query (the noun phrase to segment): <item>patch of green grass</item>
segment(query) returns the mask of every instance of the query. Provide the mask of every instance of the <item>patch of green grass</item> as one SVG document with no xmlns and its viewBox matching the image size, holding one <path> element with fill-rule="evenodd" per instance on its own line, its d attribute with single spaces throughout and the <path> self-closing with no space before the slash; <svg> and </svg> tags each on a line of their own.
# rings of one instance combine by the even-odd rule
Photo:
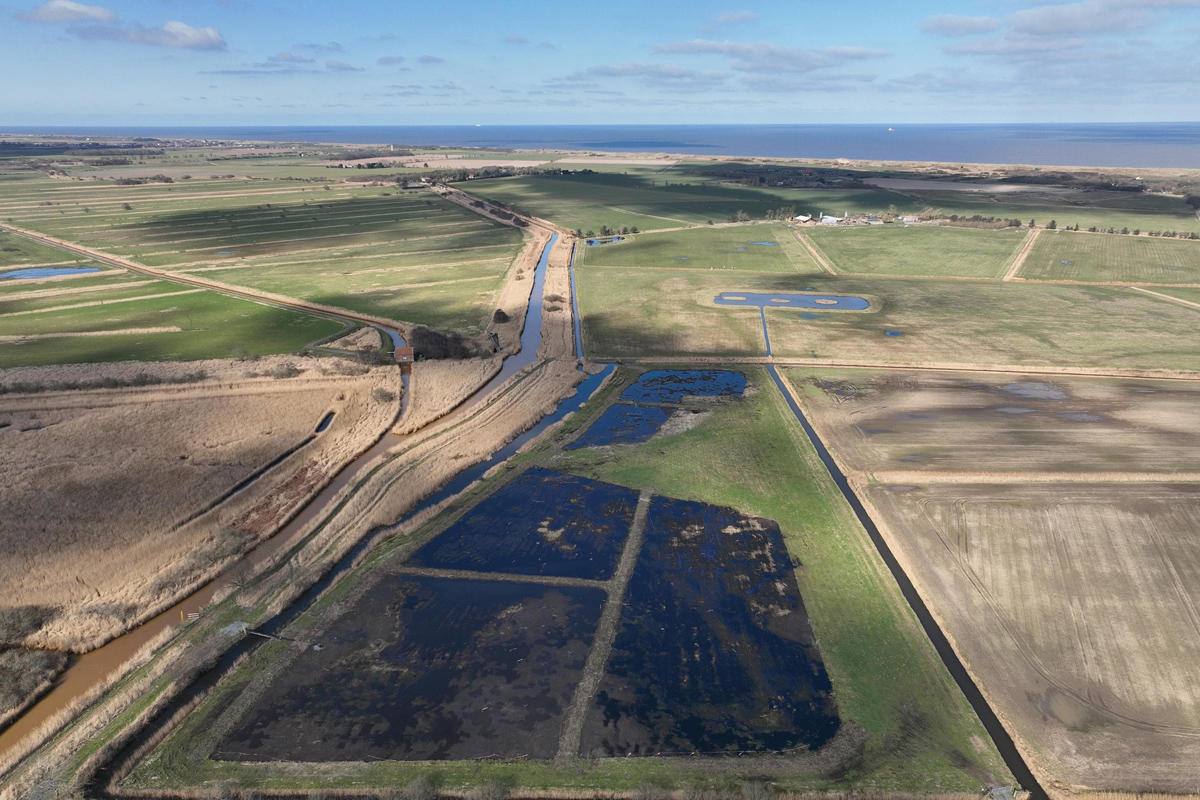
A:
<svg viewBox="0 0 1200 800">
<path fill-rule="evenodd" d="M 785 249 L 781 241 L 791 236 L 791 232 L 781 226 L 757 226 L 746 226 L 703 228 L 629 236 L 623 241 L 592 246 L 581 243 L 577 246 L 576 264 L 592 267 L 606 266 L 663 269 L 723 270 L 795 273 L 821 271 L 819 267 L 801 246 Z"/>
<path fill-rule="evenodd" d="M 116 283 L 108 287 L 98 287 L 93 291 L 69 294 L 11 300 L 0 294 L 0 324 L 2 326 L 5 315 L 39 310 L 94 303 L 109 303 L 147 296 L 182 291 L 188 288 L 175 283 L 164 281 L 150 281 L 145 283 L 139 282 Z M 27 321 L 32 321 L 35 315 L 27 315 Z M 126 303 L 122 302 L 116 304 L 115 310 Z"/>
<path fill-rule="evenodd" d="M 0 319 L 0 336 L 175 327 L 182 328 L 176 332 L 126 334 L 113 332 L 95 336 L 57 337 L 0 342 L 0 368 L 46 364 L 110 362 L 132 360 L 190 360 L 230 357 L 238 347 L 253 355 L 296 352 L 310 342 L 337 332 L 342 325 L 332 321 L 234 298 L 204 290 L 197 293 Z"/>
<path fill-rule="evenodd" d="M 35 282 L 0 280 L 0 298 L 42 290 L 61 290 L 85 288 L 106 288 L 137 280 L 145 280 L 140 276 L 118 270 L 104 269 L 100 272 L 76 275 L 65 279 L 39 279 Z M 85 262 L 85 266 L 103 266 L 94 262 Z"/>
<path fill-rule="evenodd" d="M 587 357 L 600 360 L 687 355 L 761 356 L 766 354 L 759 309 L 747 307 L 717 306 L 711 301 L 721 291 L 756 290 L 763 284 L 801 288 L 812 280 L 773 276 L 767 281 L 762 274 L 616 269 L 577 268 L 576 273 L 583 341 Z"/>
<path fill-rule="evenodd" d="M 1155 287 L 1153 291 L 1170 296 L 1196 303 L 1200 303 L 1200 289 L 1196 288 L 1174 287 Z"/>
<path fill-rule="evenodd" d="M 791 205 L 800 213 L 818 210 L 839 212 L 881 211 L 892 204 L 910 204 L 905 196 L 882 190 L 850 189 L 809 190 L 768 187 L 745 187 L 713 182 L 703 183 L 696 177 L 640 171 L 629 174 L 582 174 L 531 176 L 474 181 L 461 185 L 466 192 L 509 204 L 569 228 L 600 230 L 601 224 L 613 227 L 634 226 L 647 230 L 724 221 L 732 214 L 742 210 L 755 219 L 765 219 L 768 211 Z"/>
<path fill-rule="evenodd" d="M 802 234 L 816 245 L 837 272 L 845 273 L 917 276 L 1002 278 L 1028 233 L 1022 229 L 986 230 L 931 226 L 909 227 L 889 226 L 805 229 Z"/>
<path fill-rule="evenodd" d="M 1064 231 L 1042 231 L 1017 275 L 1024 278 L 1105 282 L 1154 283 L 1200 283 L 1200 242 L 1157 237 L 1080 233 Z"/>
<path fill-rule="evenodd" d="M 673 273 L 582 269 L 578 273 L 585 351 L 593 359 L 668 358 L 673 355 L 704 356 L 729 354 L 764 355 L 758 309 L 715 307 L 711 299 L 722 291 L 787 292 L 811 287 L 818 292 L 869 297 L 875 312 L 829 312 L 768 309 L 767 318 L 774 356 L 894 364 L 1013 365 L 1200 370 L 1200 319 L 1192 309 L 1120 287 L 892 278 L 870 279 L 825 275 L 790 276 L 761 274 Z"/>
<path fill-rule="evenodd" d="M 0 272 L 32 264 L 44 264 L 75 265 L 76 261 L 83 262 L 80 258 L 56 248 L 36 242 L 14 234 L 0 231 Z"/>
<path fill-rule="evenodd" d="M 23 225 L 153 266 L 204 270 L 211 265 L 231 268 L 200 273 L 223 283 L 257 289 L 401 321 L 472 335 L 480 333 L 494 308 L 495 295 L 526 240 L 522 232 L 494 222 L 424 190 L 338 185 L 328 191 L 291 182 L 251 181 L 191 181 L 171 185 L 103 186 L 70 184 L 54 193 L 24 196 L 14 193 L 0 195 L 0 214 L 15 213 Z M 55 199 L 34 201 L 35 195 Z"/>
<path fill-rule="evenodd" d="M 1178 197 L 1126 192 L 1068 191 L 1064 192 L 1029 192 L 976 195 L 960 192 L 917 192 L 903 205 L 932 206 L 947 215 L 995 217 L 1007 219 L 1014 218 L 1027 225 L 1031 219 L 1041 226 L 1054 220 L 1059 228 L 1077 224 L 1085 229 L 1089 227 L 1151 230 L 1200 231 L 1200 223 L 1194 211 Z"/>
</svg>

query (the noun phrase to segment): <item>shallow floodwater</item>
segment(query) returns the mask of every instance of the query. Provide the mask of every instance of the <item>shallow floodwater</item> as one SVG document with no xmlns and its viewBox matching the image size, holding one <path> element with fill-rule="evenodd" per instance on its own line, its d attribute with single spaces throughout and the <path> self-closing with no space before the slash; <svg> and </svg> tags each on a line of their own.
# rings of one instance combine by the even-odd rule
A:
<svg viewBox="0 0 1200 800">
<path fill-rule="evenodd" d="M 724 292 L 714 298 L 714 303 L 719 305 L 782 308 L 800 308 L 826 310 L 864 310 L 870 306 L 868 301 L 861 297 L 839 295 L 774 293 L 768 294 L 749 292 Z"/>
<path fill-rule="evenodd" d="M 743 515 L 735 510 L 697 502 L 655 496 L 650 505 L 643 548 L 630 582 L 610 660 L 585 724 L 580 754 L 586 758 L 638 755 L 702 754 L 820 748 L 836 734 L 840 722 L 828 678 L 799 592 L 791 562 L 776 522 Z"/>
<path fill-rule="evenodd" d="M 0 273 L 0 279 L 9 279 L 14 280 L 44 278 L 100 272 L 102 268 L 94 267 L 39 267 L 13 270 Z"/>
<path fill-rule="evenodd" d="M 484 500 L 451 527 L 415 552 L 409 561 L 415 566 L 527 575 L 546 575 L 604 581 L 611 577 L 621 553 L 637 505 L 638 493 L 632 489 L 535 467 Z"/>
<path fill-rule="evenodd" d="M 745 391 L 746 379 L 744 373 L 727 370 L 653 370 L 645 373 L 621 395 L 621 401 L 653 404 L 662 403 L 678 403 L 686 396 L 706 397 L 739 396 Z"/>
</svg>

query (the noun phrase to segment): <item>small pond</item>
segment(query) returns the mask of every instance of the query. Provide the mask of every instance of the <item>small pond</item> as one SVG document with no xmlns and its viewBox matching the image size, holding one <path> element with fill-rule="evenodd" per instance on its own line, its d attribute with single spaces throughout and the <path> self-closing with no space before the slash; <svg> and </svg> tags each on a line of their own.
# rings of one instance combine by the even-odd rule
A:
<svg viewBox="0 0 1200 800">
<path fill-rule="evenodd" d="M 669 412 L 660 407 L 647 407 L 618 404 L 611 407 L 581 436 L 573 443 L 565 447 L 566 450 L 605 445 L 638 443 L 646 441 L 665 423 L 669 416 Z"/>
<path fill-rule="evenodd" d="M 740 372 L 725 370 L 653 370 L 645 373 L 623 393 L 621 400 L 639 403 L 679 403 L 684 396 L 713 397 L 742 395 L 746 385 L 745 375 Z"/>
<path fill-rule="evenodd" d="M 39 267 L 35 268 L 18 269 L 4 272 L 0 272 L 0 279 L 9 279 L 14 280 L 44 278 L 100 272 L 102 268 L 94 267 Z"/>
<path fill-rule="evenodd" d="M 413 555 L 410 561 L 413 566 L 530 575 L 547 575 L 598 580 L 610 579 L 619 558 L 637 505 L 638 493 L 632 489 L 534 467 L 495 493 Z"/>
<path fill-rule="evenodd" d="M 714 298 L 714 303 L 721 305 L 782 308 L 799 308 L 829 310 L 863 310 L 868 308 L 870 304 L 867 300 L 859 297 L 840 295 L 776 293 L 769 294 L 749 292 L 724 292 Z"/>
</svg>

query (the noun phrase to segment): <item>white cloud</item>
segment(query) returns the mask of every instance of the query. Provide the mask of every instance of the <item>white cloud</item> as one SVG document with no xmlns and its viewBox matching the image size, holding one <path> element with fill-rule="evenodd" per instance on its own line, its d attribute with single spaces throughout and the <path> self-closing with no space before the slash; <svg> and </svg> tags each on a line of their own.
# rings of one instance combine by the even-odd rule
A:
<svg viewBox="0 0 1200 800">
<path fill-rule="evenodd" d="M 948 36 L 962 36 L 995 31 L 999 28 L 1001 23 L 997 20 L 990 17 L 976 17 L 945 14 L 940 14 L 925 19 L 920 26 L 922 31 Z"/>
<path fill-rule="evenodd" d="M 581 84 L 590 77 L 611 78 L 634 78 L 651 87 L 669 87 L 676 90 L 694 90 L 714 88 L 720 85 L 728 78 L 728 74 L 718 71 L 698 70 L 675 64 L 624 62 L 616 64 L 592 66 L 583 72 L 568 76 L 563 80 L 561 85 Z"/>
<path fill-rule="evenodd" d="M 435 56 L 427 54 L 423 54 L 417 59 L 419 63 L 428 65 L 444 63 L 445 59 Z"/>
<path fill-rule="evenodd" d="M 50 0 L 32 11 L 20 13 L 17 18 L 27 22 L 48 23 L 77 22 L 97 22 L 110 24 L 116 22 L 118 16 L 111 10 L 101 6 L 94 6 L 77 3 L 70 0 Z"/>
<path fill-rule="evenodd" d="M 761 73 L 805 73 L 820 69 L 835 67 L 850 61 L 888 56 L 889 52 L 856 47 L 830 47 L 817 50 L 806 50 L 784 47 L 765 42 L 756 43 L 702 40 L 694 40 L 654 47 L 654 53 L 719 54 L 732 58 L 731 68 L 738 71 Z"/>
<path fill-rule="evenodd" d="M 1085 0 L 1077 3 L 1045 6 L 1019 11 L 1012 15 L 1010 24 L 1013 31 L 1022 34 L 1054 36 L 1094 33 L 1126 33 L 1144 28 L 1152 18 L 1146 4 L 1134 4 L 1118 0 Z"/>
<path fill-rule="evenodd" d="M 405 57 L 401 56 L 384 56 L 377 59 L 376 64 L 384 66 L 401 64 L 405 61 Z"/>
<path fill-rule="evenodd" d="M 523 36 L 516 34 L 511 34 L 503 38 L 504 43 L 516 44 L 521 45 L 528 44 L 528 40 Z"/>
<path fill-rule="evenodd" d="M 201 50 L 222 50 L 227 48 L 225 40 L 215 27 L 196 28 L 180 21 L 169 21 L 159 27 L 147 28 L 136 24 L 128 27 L 108 26 L 97 25 L 75 29 L 72 32 L 84 39 L 100 39 L 145 44 L 154 46 L 171 47 Z"/>
<path fill-rule="evenodd" d="M 287 63 L 292 64 L 309 63 L 313 63 L 314 59 L 307 57 L 298 55 L 288 52 L 282 52 L 268 57 L 267 61 L 275 63 Z"/>
<path fill-rule="evenodd" d="M 340 71 L 344 72 L 359 71 L 363 71 L 363 68 L 354 66 L 345 62 L 336 60 L 329 60 L 325 62 L 325 67 L 331 71 Z"/>
</svg>

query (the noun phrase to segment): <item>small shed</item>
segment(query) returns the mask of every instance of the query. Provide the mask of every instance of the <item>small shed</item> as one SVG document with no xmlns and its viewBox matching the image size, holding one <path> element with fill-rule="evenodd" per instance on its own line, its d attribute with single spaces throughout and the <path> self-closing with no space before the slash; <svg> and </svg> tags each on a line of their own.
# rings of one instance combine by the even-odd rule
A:
<svg viewBox="0 0 1200 800">
<path fill-rule="evenodd" d="M 413 363 L 414 359 L 414 351 L 412 347 L 397 347 L 395 350 L 395 359 L 397 363 L 406 364 Z"/>
</svg>

